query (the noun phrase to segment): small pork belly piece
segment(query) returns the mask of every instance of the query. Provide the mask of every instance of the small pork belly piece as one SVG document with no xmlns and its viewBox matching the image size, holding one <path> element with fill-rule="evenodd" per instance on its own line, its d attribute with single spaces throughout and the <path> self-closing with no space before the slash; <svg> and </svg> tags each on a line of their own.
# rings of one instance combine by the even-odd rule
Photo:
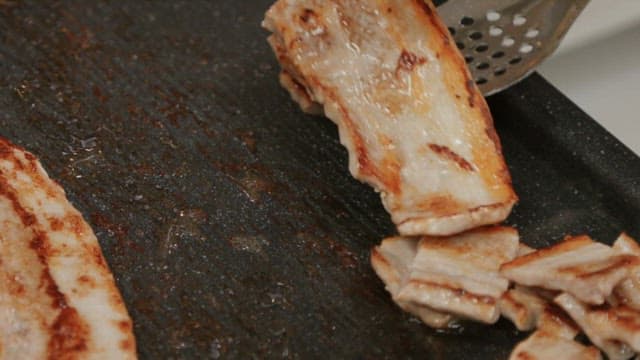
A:
<svg viewBox="0 0 640 360">
<path fill-rule="evenodd" d="M 443 328 L 450 324 L 453 319 L 452 315 L 436 311 L 428 307 L 411 302 L 403 301 L 398 301 L 396 298 L 399 291 L 409 278 L 409 268 L 415 257 L 417 252 L 418 239 L 414 238 L 396 237 L 386 239 L 378 246 L 373 249 L 371 253 L 371 262 L 375 271 L 384 283 L 386 289 L 400 308 L 416 316 L 429 326 L 435 328 Z"/>
<path fill-rule="evenodd" d="M 519 257 L 512 261 L 502 265 L 500 273 L 505 277 L 519 284 L 563 291 L 573 295 L 582 301 L 592 304 L 602 304 L 612 292 L 614 287 L 626 278 L 640 269 L 640 258 L 634 255 L 627 254 L 603 244 L 594 241 L 587 236 L 566 237 L 564 241 L 553 246 Z"/>
<path fill-rule="evenodd" d="M 325 115 L 337 124 L 341 142 L 349 152 L 349 169 L 354 177 L 369 184 L 381 193 L 382 201 L 401 235 L 451 235 L 483 225 L 499 223 L 507 217 L 517 199 L 486 102 L 471 78 L 464 60 L 445 26 L 429 1 L 419 0 L 279 0 L 267 11 L 263 26 L 273 33 L 268 40 L 282 67 L 281 82 L 305 111 L 317 113 L 321 105 Z"/>
<path fill-rule="evenodd" d="M 540 289 L 536 289 L 518 285 L 504 293 L 500 299 L 499 304 L 501 314 L 512 321 L 518 330 L 523 331 L 528 331 L 536 329 L 543 330 L 547 333 L 569 339 L 573 339 L 578 333 L 579 329 L 575 323 L 563 313 L 561 309 L 552 302 L 553 297 L 548 290 Z"/>
<path fill-rule="evenodd" d="M 564 338 L 542 330 L 538 330 L 516 346 L 509 358 L 511 360 L 597 360 L 602 359 L 600 352 L 596 347 L 583 345 L 571 339 Z"/>
<path fill-rule="evenodd" d="M 501 264 L 514 258 L 518 250 L 519 237 L 515 229 L 507 227 L 487 227 L 448 237 L 423 237 L 419 242 L 416 256 L 411 265 L 408 280 L 397 295 L 396 300 L 418 304 L 466 318 L 486 323 L 494 323 L 499 317 L 498 300 L 509 286 L 509 281 L 499 275 L 498 270 Z"/>
<path fill-rule="evenodd" d="M 614 305 L 625 305 L 636 310 L 640 310 L 640 273 L 636 272 L 629 275 L 629 277 L 616 286 L 610 299 L 607 300 Z M 636 241 L 627 234 L 623 233 L 618 238 L 613 244 L 613 248 L 628 254 L 640 256 L 640 247 Z"/>
<path fill-rule="evenodd" d="M 614 307 L 604 306 L 591 307 L 566 292 L 556 297 L 555 302 L 576 322 L 591 341 L 605 352 L 610 360 L 623 360 L 631 358 L 634 354 L 640 350 L 640 312 L 634 310 L 625 306 L 618 306 Z"/>
</svg>

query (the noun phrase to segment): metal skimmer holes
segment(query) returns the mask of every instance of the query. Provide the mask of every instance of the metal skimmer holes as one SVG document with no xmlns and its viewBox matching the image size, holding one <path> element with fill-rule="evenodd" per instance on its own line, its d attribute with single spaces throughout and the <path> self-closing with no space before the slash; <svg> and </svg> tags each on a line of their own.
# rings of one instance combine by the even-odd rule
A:
<svg viewBox="0 0 640 360">
<path fill-rule="evenodd" d="M 525 27 L 528 21 L 527 17 L 521 14 L 517 14 L 513 16 L 506 16 L 495 10 L 486 11 L 484 18 L 477 19 L 467 15 L 459 18 L 459 25 L 447 27 L 449 31 L 454 38 L 457 48 L 463 52 L 465 62 L 473 71 L 476 84 L 480 85 L 488 83 L 493 77 L 500 77 L 508 73 L 510 67 L 520 64 L 524 56 L 529 54 L 535 50 L 534 39 L 540 35 L 540 30 L 534 26 Z"/>
</svg>

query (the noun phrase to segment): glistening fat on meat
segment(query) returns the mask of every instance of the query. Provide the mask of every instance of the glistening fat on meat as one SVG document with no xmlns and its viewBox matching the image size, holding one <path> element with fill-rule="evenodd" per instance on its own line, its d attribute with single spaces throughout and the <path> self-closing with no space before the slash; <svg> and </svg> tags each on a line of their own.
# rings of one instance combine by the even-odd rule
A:
<svg viewBox="0 0 640 360">
<path fill-rule="evenodd" d="M 305 111 L 317 112 L 318 103 L 322 106 L 325 114 L 338 125 L 341 141 L 349 151 L 349 169 L 356 178 L 372 185 L 381 195 L 383 203 L 401 235 L 450 235 L 482 225 L 498 223 L 506 218 L 517 198 L 511 186 L 510 178 L 486 102 L 470 78 L 465 62 L 431 4 L 422 0 L 279 0 L 268 11 L 263 25 L 272 32 L 269 41 L 282 67 L 281 81 Z"/>
</svg>

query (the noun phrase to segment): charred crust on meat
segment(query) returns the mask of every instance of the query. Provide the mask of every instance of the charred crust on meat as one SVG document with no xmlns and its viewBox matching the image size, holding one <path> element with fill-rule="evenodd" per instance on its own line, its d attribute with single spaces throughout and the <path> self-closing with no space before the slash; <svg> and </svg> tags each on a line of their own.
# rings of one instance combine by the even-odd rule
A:
<svg viewBox="0 0 640 360">
<path fill-rule="evenodd" d="M 132 339 L 125 339 L 120 342 L 120 345 L 121 349 L 126 350 L 132 350 L 134 347 Z"/>
<path fill-rule="evenodd" d="M 82 353 L 88 349 L 87 340 L 89 330 L 87 325 L 83 322 L 75 309 L 71 307 L 63 308 L 57 317 L 51 328 L 53 331 L 47 347 L 49 359 L 74 358 L 78 353 Z"/>
<path fill-rule="evenodd" d="M 465 80 L 465 86 L 467 90 L 468 94 L 468 101 L 469 107 L 473 108 L 475 105 L 475 100 L 476 90 L 474 82 L 470 79 L 469 78 L 466 82 Z"/>
<path fill-rule="evenodd" d="M 373 266 L 382 266 L 386 268 L 391 268 L 391 265 L 386 257 L 379 252 L 378 247 L 375 247 L 371 249 L 370 256 L 370 261 Z"/>
<path fill-rule="evenodd" d="M 579 266 L 573 267 L 566 267 L 558 269 L 559 272 L 563 272 L 567 273 L 574 274 L 579 278 L 583 278 L 583 279 L 596 277 L 601 276 L 605 276 L 612 272 L 632 266 L 636 265 L 640 262 L 637 257 L 633 255 L 625 255 L 614 259 L 608 264 L 604 267 L 595 271 L 587 271 L 583 268 Z"/>
<path fill-rule="evenodd" d="M 436 14 L 435 14 L 431 4 L 427 1 L 421 0 L 414 0 L 413 2 L 423 11 L 433 26 L 438 32 L 445 46 L 450 46 L 450 34 L 443 24 L 439 21 Z"/>
<path fill-rule="evenodd" d="M 426 58 L 419 56 L 405 49 L 404 48 L 400 55 L 398 60 L 396 72 L 400 70 L 404 70 L 410 72 L 417 66 L 424 64 L 427 61 Z"/>
<path fill-rule="evenodd" d="M 307 8 L 305 8 L 300 16 L 300 20 L 305 23 L 307 23 L 312 17 L 316 17 L 316 16 L 315 12 L 311 9 Z"/>
<path fill-rule="evenodd" d="M 428 146 L 431 150 L 442 158 L 455 162 L 460 169 L 468 171 L 475 171 L 474 166 L 463 157 L 452 150 L 447 146 L 430 143 Z"/>
</svg>

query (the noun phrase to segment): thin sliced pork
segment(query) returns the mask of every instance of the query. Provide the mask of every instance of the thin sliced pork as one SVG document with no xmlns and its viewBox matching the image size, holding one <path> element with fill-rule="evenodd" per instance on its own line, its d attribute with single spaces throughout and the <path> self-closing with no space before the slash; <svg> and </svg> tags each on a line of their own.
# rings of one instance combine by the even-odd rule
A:
<svg viewBox="0 0 640 360">
<path fill-rule="evenodd" d="M 519 284 L 568 292 L 582 301 L 592 304 L 602 304 L 611 293 L 614 287 L 623 280 L 640 269 L 640 258 L 620 251 L 594 241 L 587 236 L 568 237 L 562 242 L 553 246 L 519 257 L 501 266 L 501 275 Z"/>
<path fill-rule="evenodd" d="M 609 300 L 615 305 L 625 305 L 636 310 L 640 310 L 640 274 L 637 272 L 631 274 L 624 280 L 614 288 L 613 295 Z M 631 255 L 640 256 L 640 247 L 636 241 L 623 232 L 613 244 L 613 248 Z"/>
<path fill-rule="evenodd" d="M 450 235 L 482 225 L 498 223 L 506 218 L 517 198 L 511 186 L 510 178 L 486 102 L 471 79 L 465 63 L 447 29 L 439 19 L 432 5 L 422 0 L 278 0 L 267 13 L 263 26 L 272 32 L 269 41 L 282 67 L 281 81 L 305 111 L 315 112 L 316 104 L 322 104 L 325 114 L 338 125 L 341 141 L 349 151 L 349 168 L 354 177 L 371 185 L 381 193 L 383 203 L 401 235 Z"/>
<path fill-rule="evenodd" d="M 494 323 L 499 318 L 498 300 L 509 286 L 509 281 L 499 275 L 498 270 L 501 264 L 514 258 L 517 252 L 519 239 L 516 229 L 506 227 L 488 227 L 476 229 L 459 235 L 439 238 L 423 237 L 420 241 L 415 258 L 411 264 L 409 278 L 397 295 L 397 300 L 420 304 L 444 312 L 487 323 Z"/>
<path fill-rule="evenodd" d="M 528 331 L 537 329 L 556 336 L 572 339 L 578 334 L 579 330 L 576 324 L 561 311 L 550 299 L 547 295 L 545 290 L 535 289 L 517 285 L 513 288 L 504 293 L 500 299 L 499 303 L 501 314 L 512 321 L 518 330 L 523 331 Z"/>
<path fill-rule="evenodd" d="M 538 330 L 516 346 L 509 358 L 511 360 L 598 360 L 602 358 L 600 352 L 597 348 L 590 346 L 585 346 L 573 340 L 562 337 L 540 330 Z"/>
<path fill-rule="evenodd" d="M 411 302 L 397 300 L 397 295 L 408 279 L 409 275 L 409 268 L 417 253 L 417 248 L 418 240 L 413 238 L 394 237 L 383 240 L 380 246 L 373 249 L 371 255 L 371 262 L 373 267 L 377 274 L 385 284 L 386 289 L 391 295 L 393 300 L 404 310 L 418 317 L 426 324 L 431 327 L 438 328 L 446 327 L 453 320 L 453 316 L 448 314 L 436 311 L 428 307 Z"/>
<path fill-rule="evenodd" d="M 610 360 L 625 360 L 631 358 L 635 352 L 640 351 L 640 313 L 634 310 L 624 306 L 611 307 L 607 306 L 593 307 L 583 303 L 569 294 L 565 293 L 557 297 L 555 301 L 581 328 L 591 341 L 594 344 L 600 348 L 606 353 Z"/>
</svg>

